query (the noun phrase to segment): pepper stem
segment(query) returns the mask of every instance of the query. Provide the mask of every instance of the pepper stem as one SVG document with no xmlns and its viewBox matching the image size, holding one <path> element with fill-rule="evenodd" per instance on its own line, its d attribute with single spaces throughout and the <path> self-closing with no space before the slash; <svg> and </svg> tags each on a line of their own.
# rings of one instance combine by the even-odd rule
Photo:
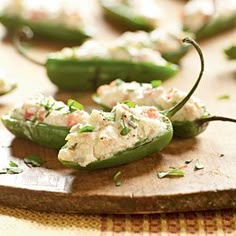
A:
<svg viewBox="0 0 236 236">
<path fill-rule="evenodd" d="M 184 43 L 188 43 L 192 45 L 196 50 L 197 51 L 200 58 L 201 65 L 201 69 L 197 80 L 192 88 L 184 99 L 180 102 L 171 108 L 164 111 L 163 110 L 164 115 L 165 115 L 169 118 L 173 117 L 188 101 L 192 95 L 194 93 L 200 82 L 204 71 L 204 58 L 201 50 L 200 47 L 194 40 L 187 37 L 182 40 Z"/>
<path fill-rule="evenodd" d="M 23 57 L 32 62 L 35 64 L 42 66 L 45 66 L 45 64 L 33 58 L 29 55 L 27 53 L 25 49 L 22 45 L 21 41 L 21 37 L 23 37 L 27 39 L 27 40 L 31 40 L 33 38 L 34 34 L 32 30 L 28 27 L 25 26 L 17 30 L 14 35 L 13 40 L 13 45 L 19 54 L 21 54 Z"/>
<path fill-rule="evenodd" d="M 199 122 L 201 124 L 202 124 L 213 121 L 221 121 L 232 122 L 236 123 L 236 119 L 226 117 L 218 116 L 209 116 L 211 117 L 201 118 L 196 121 Z"/>
</svg>

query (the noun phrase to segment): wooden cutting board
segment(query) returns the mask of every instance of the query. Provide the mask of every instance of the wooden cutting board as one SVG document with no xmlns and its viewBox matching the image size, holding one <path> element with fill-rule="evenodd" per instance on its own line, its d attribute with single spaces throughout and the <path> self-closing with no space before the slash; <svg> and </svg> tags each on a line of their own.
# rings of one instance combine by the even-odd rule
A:
<svg viewBox="0 0 236 236">
<path fill-rule="evenodd" d="M 0 175 L 0 205 L 46 211 L 93 213 L 147 213 L 204 210 L 209 209 L 236 208 L 236 124 L 216 122 L 210 125 L 206 132 L 194 139 L 175 139 L 164 151 L 150 156 L 140 161 L 115 168 L 90 172 L 73 170 L 65 168 L 57 161 L 57 151 L 41 147 L 29 141 L 14 137 L 0 124 L 0 167 L 6 167 L 11 159 L 15 161 L 25 171 L 17 175 Z M 195 95 L 201 98 L 213 114 L 236 117 L 236 82 L 234 75 L 236 68 L 235 62 L 227 61 L 222 52 L 223 47 L 232 40 L 236 32 L 231 31 L 201 43 L 206 62 L 206 69 L 203 80 Z M 97 106 L 91 101 L 90 94 L 72 93 L 58 91 L 56 87 L 48 81 L 44 69 L 31 64 L 19 56 L 12 47 L 9 40 L 3 39 L 0 45 L 0 65 L 8 71 L 10 75 L 18 81 L 18 88 L 13 93 L 0 98 L 0 115 L 4 114 L 14 105 L 20 101 L 40 91 L 47 95 L 51 95 L 58 99 L 65 100 L 71 97 L 90 107 Z M 182 61 L 182 70 L 177 76 L 163 84 L 168 88 L 173 86 L 187 91 L 195 80 L 199 70 L 199 61 L 196 53 L 193 49 Z M 92 0 L 86 1 L 93 16 L 92 21 L 96 22 L 99 33 L 97 38 L 109 40 L 120 33 L 104 21 L 96 4 Z M 170 178 L 160 179 L 156 176 L 158 171 L 168 170 L 171 167 L 183 168 L 186 176 L 179 178 Z M 44 166 L 39 168 L 29 168 L 23 162 L 24 157 L 32 154 L 40 155 L 45 162 Z M 58 50 L 63 45 L 47 44 L 43 42 L 37 42 L 36 55 L 43 58 L 44 52 Z M 173 12 L 173 21 L 178 14 L 183 3 L 176 1 L 162 1 L 161 4 Z M 122 171 L 121 179 L 122 183 L 120 187 L 116 187 L 113 178 L 117 171 Z M 201 170 L 195 171 L 194 166 L 197 158 L 206 167 Z M 225 94 L 231 95 L 229 100 L 219 100 L 218 97 Z M 190 159 L 194 160 L 186 166 L 185 161 Z M 4 35 L 3 27 L 0 32 Z"/>
</svg>

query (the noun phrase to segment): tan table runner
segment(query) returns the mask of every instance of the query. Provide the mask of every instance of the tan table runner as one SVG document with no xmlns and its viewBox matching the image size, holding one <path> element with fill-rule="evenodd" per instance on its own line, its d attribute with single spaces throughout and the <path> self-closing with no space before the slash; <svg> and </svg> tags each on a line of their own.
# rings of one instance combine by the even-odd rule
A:
<svg viewBox="0 0 236 236">
<path fill-rule="evenodd" d="M 40 235 L 95 235 L 102 235 L 106 236 L 111 235 L 192 235 L 236 235 L 236 210 L 229 210 L 215 211 L 167 214 L 143 215 L 84 215 L 47 213 L 37 212 L 19 209 L 12 209 L 4 207 L 0 207 L 0 236 L 31 235 L 35 236 Z"/>
</svg>

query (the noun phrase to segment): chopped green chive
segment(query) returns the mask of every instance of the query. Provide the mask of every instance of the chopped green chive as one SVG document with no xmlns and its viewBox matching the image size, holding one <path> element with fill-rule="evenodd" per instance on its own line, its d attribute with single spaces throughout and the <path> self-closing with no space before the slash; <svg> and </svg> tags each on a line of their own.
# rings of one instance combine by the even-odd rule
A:
<svg viewBox="0 0 236 236">
<path fill-rule="evenodd" d="M 151 84 L 153 88 L 159 87 L 162 83 L 162 81 L 160 80 L 154 80 L 150 82 L 152 83 Z"/>
<path fill-rule="evenodd" d="M 72 146 L 68 147 L 68 149 L 73 151 L 74 150 L 75 150 L 78 144 L 79 143 L 74 143 Z"/>
<path fill-rule="evenodd" d="M 18 166 L 15 162 L 11 161 L 9 163 L 10 168 L 11 167 L 18 167 Z"/>
<path fill-rule="evenodd" d="M 78 133 L 91 132 L 93 132 L 95 128 L 96 127 L 94 127 L 90 125 L 85 125 L 87 126 L 83 126 L 83 127 L 79 129 Z"/>
<path fill-rule="evenodd" d="M 123 172 L 119 171 L 114 175 L 113 179 L 115 183 L 115 184 L 117 187 L 121 185 L 121 181 L 120 178 L 119 178 L 122 173 Z"/>
<path fill-rule="evenodd" d="M 190 164 L 193 160 L 193 159 L 189 160 L 187 160 L 186 159 L 185 164 Z"/>
<path fill-rule="evenodd" d="M 195 170 L 199 170 L 204 169 L 204 165 L 197 159 L 195 163 Z"/>
<path fill-rule="evenodd" d="M 128 100 L 126 100 L 122 102 L 122 104 L 126 104 L 129 108 L 135 108 L 135 104 L 132 102 Z"/>
<path fill-rule="evenodd" d="M 4 169 L 0 169 L 0 174 L 7 174 L 7 168 L 2 168 Z"/>
<path fill-rule="evenodd" d="M 121 130 L 120 134 L 123 136 L 127 135 L 131 130 L 127 127 L 125 127 Z"/>
<path fill-rule="evenodd" d="M 44 162 L 39 156 L 35 155 L 31 155 L 24 158 L 25 165 L 26 164 L 32 167 L 39 167 L 43 165 L 44 163 Z"/>
<path fill-rule="evenodd" d="M 158 178 L 161 178 L 159 179 L 166 177 L 183 177 L 185 173 L 184 172 L 183 170 L 177 169 L 173 168 L 175 169 L 171 169 L 170 171 L 162 172 L 158 172 L 157 174 Z"/>
<path fill-rule="evenodd" d="M 0 170 L 0 174 L 18 174 L 23 172 L 23 169 L 16 167 L 7 167 L 9 168 L 4 168 Z"/>
<path fill-rule="evenodd" d="M 115 85 L 118 86 L 120 86 L 123 82 L 124 84 L 124 81 L 120 79 L 118 79 L 115 81 Z"/>
<path fill-rule="evenodd" d="M 102 112 L 102 114 L 105 120 L 111 121 L 115 121 L 116 114 L 113 112 Z"/>
<path fill-rule="evenodd" d="M 17 167 L 13 167 L 11 168 L 7 168 L 7 174 L 18 174 L 23 172 L 23 169 Z"/>
<path fill-rule="evenodd" d="M 69 111 L 72 112 L 76 111 L 77 110 L 83 110 L 84 108 L 84 106 L 78 102 L 72 99 L 69 99 L 67 102 L 68 108 L 69 106 Z"/>
<path fill-rule="evenodd" d="M 226 94 L 224 95 L 220 96 L 219 95 L 218 100 L 225 100 L 230 99 L 230 96 Z"/>
</svg>

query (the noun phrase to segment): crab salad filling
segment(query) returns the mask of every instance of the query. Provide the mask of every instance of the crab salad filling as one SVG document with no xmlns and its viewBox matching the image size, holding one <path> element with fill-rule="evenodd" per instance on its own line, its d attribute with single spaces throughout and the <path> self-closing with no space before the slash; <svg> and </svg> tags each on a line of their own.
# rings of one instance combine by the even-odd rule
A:
<svg viewBox="0 0 236 236">
<path fill-rule="evenodd" d="M 132 47 L 131 45 L 130 47 L 121 45 L 115 42 L 106 45 L 94 40 L 88 40 L 79 47 L 69 48 L 65 48 L 60 51 L 61 52 L 51 53 L 49 57 L 51 58 L 64 59 L 89 60 L 93 60 L 100 59 L 100 60 L 129 61 L 134 63 L 145 62 L 163 66 L 169 63 L 163 58 L 159 52 L 154 50 L 151 48 L 142 47 L 144 48 Z"/>
<path fill-rule="evenodd" d="M 166 90 L 161 86 L 156 86 L 154 81 L 150 83 L 125 82 L 119 79 L 113 81 L 108 85 L 104 85 L 100 86 L 97 90 L 97 95 L 99 99 L 99 103 L 106 107 L 111 108 L 118 103 L 127 100 L 131 100 L 134 104 L 144 106 L 154 106 L 161 110 L 165 110 L 172 107 L 181 101 L 186 97 L 187 93 L 184 92 L 175 88 L 173 88 Z M 192 121 L 200 118 L 206 115 L 206 109 L 204 104 L 200 100 L 195 97 L 191 97 L 189 101 L 170 119 L 173 121 L 186 121 L 184 120 Z"/>
<path fill-rule="evenodd" d="M 214 0 L 216 1 L 210 0 L 191 0 L 185 5 L 184 12 L 184 23 L 185 27 L 194 32 L 196 32 L 202 28 L 209 20 L 216 18 L 226 18 L 226 19 L 233 16 L 236 16 L 236 1 L 234 0 Z"/>
<path fill-rule="evenodd" d="M 82 109 L 82 104 L 80 108 L 77 102 L 73 100 L 69 100 L 68 105 L 60 101 L 56 101 L 50 96 L 46 97 L 41 94 L 30 98 L 26 100 L 11 110 L 9 114 L 11 118 L 28 121 L 44 123 L 50 125 L 67 127 L 71 127 L 78 123 L 84 124 L 88 121 L 89 114 Z"/>
<path fill-rule="evenodd" d="M 164 116 L 159 113 L 157 107 L 147 106 L 133 106 L 125 104 L 117 104 L 111 112 L 106 112 L 97 110 L 93 110 L 86 124 L 78 124 L 72 128 L 66 139 L 67 141 L 66 145 L 60 150 L 58 156 L 59 160 L 72 162 L 78 164 L 83 167 L 85 167 L 93 162 L 110 158 L 116 154 L 126 150 L 134 148 L 141 143 L 144 144 L 152 141 L 163 134 L 168 129 L 167 125 L 164 121 Z"/>
<path fill-rule="evenodd" d="M 23 19 L 32 21 L 37 22 L 47 22 L 54 23 L 58 25 L 64 25 L 70 28 L 81 28 L 85 27 L 84 17 L 79 9 L 75 8 L 65 0 L 54 1 L 26 0 L 7 0 L 2 8 L 2 13 L 15 17 L 19 17 Z"/>
</svg>

